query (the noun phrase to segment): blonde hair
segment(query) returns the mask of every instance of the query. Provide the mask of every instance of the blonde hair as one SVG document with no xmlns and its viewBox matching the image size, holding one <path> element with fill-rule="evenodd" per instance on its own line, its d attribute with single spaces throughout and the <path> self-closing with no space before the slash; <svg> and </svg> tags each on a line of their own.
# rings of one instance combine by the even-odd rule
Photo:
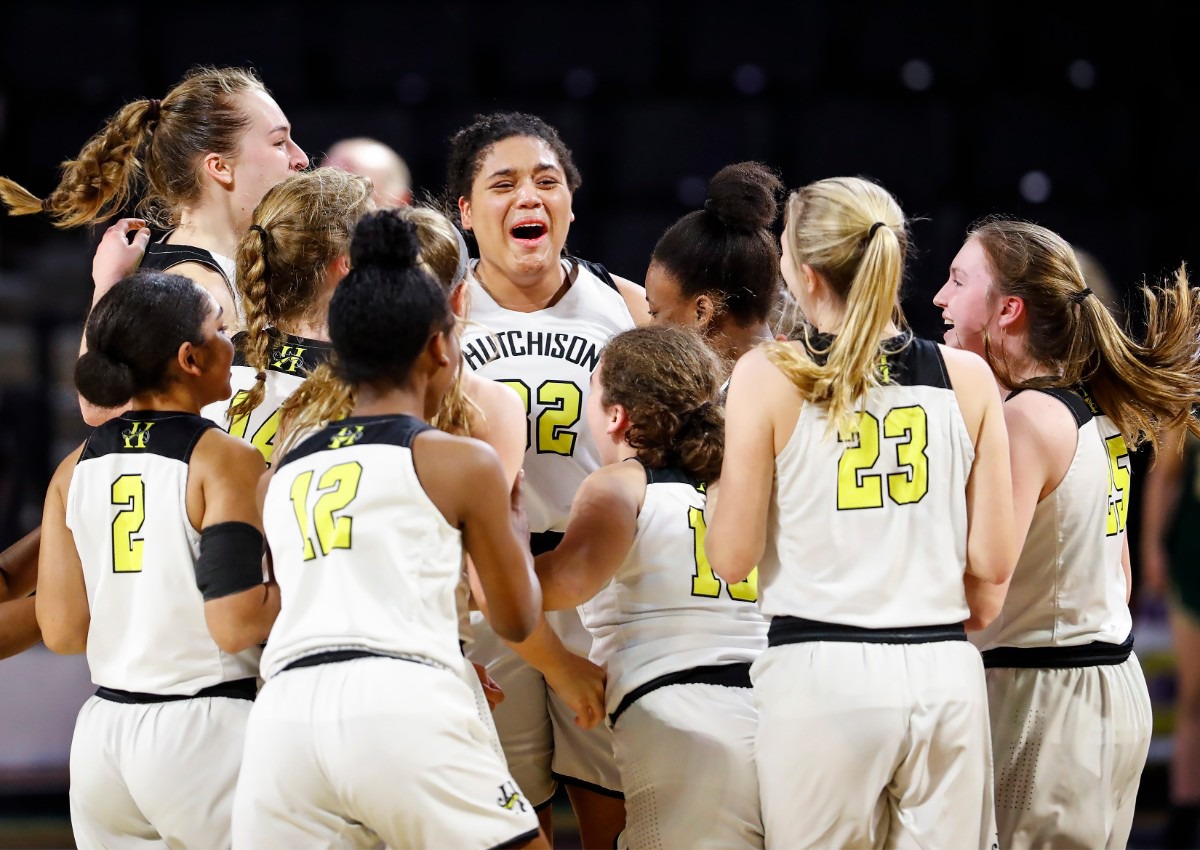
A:
<svg viewBox="0 0 1200 850">
<path fill-rule="evenodd" d="M 269 190 L 254 210 L 252 227 L 240 238 L 236 252 L 237 274 L 246 321 L 246 334 L 242 347 L 246 363 L 259 374 L 251 390 L 228 411 L 229 419 L 250 413 L 262 402 L 265 394 L 265 377 L 273 341 L 269 329 L 289 320 L 313 316 L 324 307 L 319 298 L 331 263 L 348 254 L 354 228 L 360 218 L 373 208 L 371 187 L 368 179 L 333 168 L 322 168 L 293 175 Z"/>
<path fill-rule="evenodd" d="M 897 201 L 880 186 L 863 178 L 830 178 L 810 184 L 792 194 L 788 202 L 784 230 L 785 248 L 797 273 L 807 264 L 845 304 L 844 322 L 827 349 L 817 349 L 808 327 L 802 332 L 803 352 L 788 342 L 767 343 L 768 358 L 796 385 L 805 400 L 826 407 L 829 431 L 846 437 L 858 430 L 857 412 L 869 389 L 881 383 L 877 370 L 884 333 L 889 324 L 905 325 L 898 299 L 909 241 L 906 219 Z"/>
<path fill-rule="evenodd" d="M 267 91 L 253 70 L 238 68 L 213 68 L 201 66 L 193 69 L 161 100 L 140 100 L 123 106 L 84 146 L 75 159 L 62 162 L 59 185 L 43 200 L 8 178 L 0 178 L 0 199 L 14 216 L 47 212 L 56 227 L 67 229 L 108 219 L 120 212 L 137 189 L 143 193 L 139 209 L 142 215 L 163 229 L 177 223 L 178 208 L 197 199 L 201 189 L 201 160 L 207 152 L 235 156 L 251 120 L 236 98 L 247 91 Z"/>
<path fill-rule="evenodd" d="M 1083 384 L 1100 409 L 1115 422 L 1131 450 L 1148 440 L 1158 449 L 1158 432 L 1186 425 L 1200 437 L 1200 422 L 1189 416 L 1200 390 L 1200 296 L 1189 283 L 1185 265 L 1181 265 L 1171 281 L 1155 289 L 1142 286 L 1147 312 L 1146 334 L 1139 343 L 1121 328 L 1103 301 L 1088 288 L 1075 251 L 1063 238 L 1047 228 L 1016 219 L 989 218 L 973 226 L 966 237 L 980 242 L 994 277 L 989 297 L 1006 296 L 1021 297 L 1027 317 L 1026 353 L 1036 362 L 1056 370 L 1057 374 L 1016 382 L 1003 358 L 997 358 L 985 332 L 984 355 L 1002 383 L 1011 387 L 1072 387 Z"/>
<path fill-rule="evenodd" d="M 355 404 L 353 388 L 337 377 L 333 363 L 326 363 L 316 368 L 301 386 L 288 399 L 282 407 L 281 426 L 286 432 L 285 450 L 295 443 L 291 436 L 348 416 Z M 457 276 L 463 267 L 461 250 L 465 247 L 454 226 L 444 214 L 437 210 L 422 205 L 394 209 L 395 215 L 414 224 L 420 246 L 416 265 L 430 274 L 450 292 L 463 281 Z M 446 432 L 470 436 L 472 416 L 482 418 L 482 411 L 462 390 L 462 364 L 460 363 L 454 381 L 443 398 L 431 424 Z"/>
</svg>

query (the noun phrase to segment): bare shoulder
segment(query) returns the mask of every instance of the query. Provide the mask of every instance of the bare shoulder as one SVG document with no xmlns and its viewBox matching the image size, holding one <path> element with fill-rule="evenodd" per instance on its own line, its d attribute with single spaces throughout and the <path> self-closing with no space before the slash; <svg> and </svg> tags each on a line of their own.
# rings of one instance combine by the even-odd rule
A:
<svg viewBox="0 0 1200 850">
<path fill-rule="evenodd" d="M 1008 399 L 1004 404 L 1004 415 L 1010 438 L 1023 436 L 1049 448 L 1065 443 L 1072 448 L 1078 427 L 1072 412 L 1062 401 L 1044 392 L 1024 391 Z"/>
<path fill-rule="evenodd" d="M 994 376 L 986 361 L 974 352 L 958 349 L 938 343 L 938 347 L 942 354 L 952 384 L 956 389 L 961 385 L 986 378 L 990 382 L 994 383 Z"/>
<path fill-rule="evenodd" d="M 261 474 L 266 468 L 261 452 L 251 444 L 226 432 L 217 426 L 206 430 L 197 441 L 192 457 L 194 461 L 207 467 L 211 464 L 218 468 L 225 468 Z"/>
<path fill-rule="evenodd" d="M 625 302 L 636 324 L 641 325 L 649 323 L 650 319 L 647 297 L 645 290 L 641 285 L 622 277 L 614 275 L 613 279 L 618 292 Z"/>
<path fill-rule="evenodd" d="M 479 406 L 486 418 L 491 419 L 495 415 L 524 418 L 526 414 L 522 398 L 514 388 L 506 384 L 468 372 L 464 377 L 464 389 L 469 398 Z"/>
<path fill-rule="evenodd" d="M 647 477 L 644 467 L 637 461 L 627 461 L 606 465 L 594 471 L 585 479 L 575 497 L 578 502 L 614 506 L 620 505 L 638 512 L 644 499 Z"/>
<path fill-rule="evenodd" d="M 65 457 L 59 464 L 50 482 L 50 489 L 65 495 L 67 487 L 86 445 L 86 441 Z"/>
<path fill-rule="evenodd" d="M 432 465 L 439 469 L 454 470 L 456 475 L 466 479 L 474 472 L 478 472 L 488 468 L 500 468 L 500 460 L 495 450 L 487 443 L 480 439 L 450 434 L 436 429 L 429 429 L 422 432 L 415 437 L 412 444 L 414 452 L 420 455 L 424 465 Z"/>
</svg>

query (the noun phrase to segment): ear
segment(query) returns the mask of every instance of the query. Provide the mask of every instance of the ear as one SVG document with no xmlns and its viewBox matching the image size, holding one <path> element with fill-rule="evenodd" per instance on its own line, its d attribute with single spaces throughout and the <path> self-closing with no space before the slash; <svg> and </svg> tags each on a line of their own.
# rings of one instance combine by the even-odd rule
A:
<svg viewBox="0 0 1200 850">
<path fill-rule="evenodd" d="M 226 188 L 231 187 L 233 183 L 233 171 L 231 162 L 215 152 L 206 154 L 202 163 L 202 169 L 207 176 Z"/>
<path fill-rule="evenodd" d="M 811 295 L 815 293 L 820 283 L 820 276 L 809 264 L 802 264 L 801 269 L 802 277 L 806 291 Z"/>
<path fill-rule="evenodd" d="M 335 284 L 340 282 L 348 273 L 350 269 L 350 261 L 348 255 L 340 255 L 331 262 L 328 267 L 326 282 Z"/>
<path fill-rule="evenodd" d="M 185 375 L 200 376 L 203 372 L 203 367 L 198 357 L 197 347 L 190 341 L 185 341 L 180 346 L 177 352 L 177 364 Z"/>
<path fill-rule="evenodd" d="M 1001 296 L 997 301 L 996 318 L 998 327 L 1007 331 L 1017 331 L 1024 325 L 1028 317 L 1026 307 L 1022 298 L 1018 296 Z"/>
<path fill-rule="evenodd" d="M 710 326 L 715 318 L 717 312 L 715 303 L 708 295 L 702 294 L 697 297 L 695 301 L 695 314 L 696 320 L 700 328 L 706 328 Z"/>
<path fill-rule="evenodd" d="M 615 404 L 605 408 L 606 420 L 605 433 L 623 442 L 626 434 L 631 424 L 627 409 L 623 405 Z"/>
<path fill-rule="evenodd" d="M 439 368 L 444 368 L 450 366 L 452 362 L 450 346 L 446 334 L 454 332 L 453 328 L 448 331 L 437 332 L 432 335 L 426 345 L 426 350 L 434 364 Z"/>
<path fill-rule="evenodd" d="M 471 206 L 470 202 L 466 197 L 460 196 L 457 203 L 460 214 L 460 220 L 462 228 L 468 231 L 472 230 L 471 213 Z"/>
<path fill-rule="evenodd" d="M 466 281 L 464 280 L 456 284 L 450 294 L 449 300 L 453 313 L 458 317 L 465 318 L 467 313 L 467 301 L 468 295 Z"/>
</svg>

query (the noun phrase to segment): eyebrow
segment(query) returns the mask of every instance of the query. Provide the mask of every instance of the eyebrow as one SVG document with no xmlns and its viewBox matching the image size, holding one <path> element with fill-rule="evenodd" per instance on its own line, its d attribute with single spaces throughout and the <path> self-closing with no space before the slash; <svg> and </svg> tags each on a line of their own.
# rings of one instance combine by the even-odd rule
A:
<svg viewBox="0 0 1200 850">
<path fill-rule="evenodd" d="M 270 133 L 280 132 L 281 131 L 286 132 L 290 132 L 290 125 L 285 124 L 277 126 L 271 129 Z"/>
<path fill-rule="evenodd" d="M 488 175 L 486 179 L 490 180 L 499 177 L 510 177 L 516 174 L 519 169 L 513 168 L 505 168 L 495 171 Z M 549 162 L 541 162 L 533 169 L 534 173 L 542 172 L 548 170 L 561 171 L 561 167 L 555 163 Z"/>
</svg>

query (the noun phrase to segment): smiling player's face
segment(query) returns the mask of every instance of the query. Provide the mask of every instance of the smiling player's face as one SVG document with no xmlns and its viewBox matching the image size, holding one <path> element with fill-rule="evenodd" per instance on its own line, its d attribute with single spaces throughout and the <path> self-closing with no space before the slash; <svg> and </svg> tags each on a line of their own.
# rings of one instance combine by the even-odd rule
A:
<svg viewBox="0 0 1200 850">
<path fill-rule="evenodd" d="M 464 227 L 473 231 L 483 263 L 498 270 L 512 283 L 519 286 L 535 283 L 557 268 L 573 216 L 571 195 L 562 166 L 550 146 L 540 138 L 516 136 L 498 141 L 486 152 L 468 198 L 462 198 L 459 203 Z"/>
</svg>

